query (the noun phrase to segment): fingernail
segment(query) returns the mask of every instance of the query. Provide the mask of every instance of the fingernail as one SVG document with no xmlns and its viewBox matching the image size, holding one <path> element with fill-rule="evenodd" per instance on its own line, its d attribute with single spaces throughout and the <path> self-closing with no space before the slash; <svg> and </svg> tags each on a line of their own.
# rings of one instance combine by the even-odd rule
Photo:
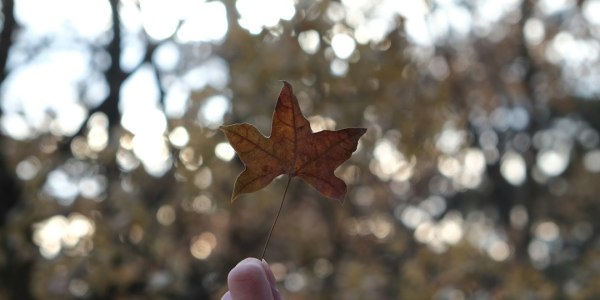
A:
<svg viewBox="0 0 600 300">
<path fill-rule="evenodd" d="M 265 259 L 262 259 L 261 264 L 262 262 L 263 267 L 265 267 L 265 270 L 268 270 L 266 271 L 270 270 L 270 267 L 268 263 Z"/>
<path fill-rule="evenodd" d="M 262 263 L 263 267 L 265 270 L 268 279 L 271 284 L 272 288 L 276 286 L 276 280 L 274 275 L 269 265 L 266 260 L 262 259 Z"/>
<path fill-rule="evenodd" d="M 272 292 L 272 293 L 274 300 L 282 300 L 282 298 L 280 294 L 278 289 L 274 287 L 271 288 Z"/>
</svg>

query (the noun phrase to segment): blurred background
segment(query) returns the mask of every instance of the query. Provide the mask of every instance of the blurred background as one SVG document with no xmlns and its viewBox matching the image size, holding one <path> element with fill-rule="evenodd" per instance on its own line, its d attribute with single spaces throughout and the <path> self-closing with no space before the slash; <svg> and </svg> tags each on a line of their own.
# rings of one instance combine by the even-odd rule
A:
<svg viewBox="0 0 600 300">
<path fill-rule="evenodd" d="M 283 80 L 290 81 L 313 130 L 368 127 L 356 153 L 336 171 L 350 186 L 344 205 L 325 198 L 301 180 L 294 180 L 266 256 L 287 299 L 600 299 L 600 0 L 339 0 L 209 0 L 3 0 L 1 6 L 0 61 L 0 299 L 218 299 L 225 292 L 227 272 L 243 257 L 259 256 L 283 193 L 284 181 L 277 179 L 265 189 L 230 203 L 234 180 L 243 167 L 217 126 L 248 121 L 268 136 L 272 112 Z"/>
</svg>

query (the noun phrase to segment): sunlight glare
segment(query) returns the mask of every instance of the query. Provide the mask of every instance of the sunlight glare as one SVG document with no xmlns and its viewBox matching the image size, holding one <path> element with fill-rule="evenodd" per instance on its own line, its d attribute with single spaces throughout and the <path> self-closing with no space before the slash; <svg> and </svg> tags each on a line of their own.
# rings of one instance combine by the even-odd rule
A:
<svg viewBox="0 0 600 300">
<path fill-rule="evenodd" d="M 411 18 L 407 20 L 406 19 L 405 30 L 409 39 L 409 40 L 418 45 L 425 46 L 431 46 L 435 42 L 435 38 L 432 34 L 428 23 L 425 18 Z"/>
<path fill-rule="evenodd" d="M 111 24 L 111 9 L 108 1 L 102 0 L 59 0 L 55 1 L 35 0 L 20 0 L 15 2 L 15 17 L 22 27 L 27 29 L 27 34 L 32 34 L 37 37 L 54 33 L 66 27 L 77 32 L 80 36 L 90 39 L 96 38 L 107 30 L 108 30 Z"/>
<path fill-rule="evenodd" d="M 326 15 L 330 21 L 337 23 L 341 21 L 342 21 L 345 16 L 345 12 L 344 8 L 340 3 L 336 2 L 328 2 L 327 10 L 326 11 Z"/>
<path fill-rule="evenodd" d="M 374 158 L 369 165 L 371 172 L 383 180 L 388 180 L 395 177 L 398 173 L 402 173 L 404 175 L 402 179 L 406 180 L 412 177 L 413 171 L 416 161 L 407 161 L 403 153 L 399 151 L 393 143 L 388 139 L 383 138 L 375 146 L 373 153 Z"/>
<path fill-rule="evenodd" d="M 546 58 L 553 63 L 562 65 L 566 69 L 562 72 L 568 71 L 574 72 L 571 69 L 582 66 L 582 64 L 586 64 L 598 61 L 599 51 L 597 41 L 580 38 L 567 31 L 561 31 L 555 35 L 546 51 Z"/>
<path fill-rule="evenodd" d="M 87 126 L 88 126 L 87 141 L 90 150 L 97 152 L 104 150 L 108 144 L 109 134 L 108 132 L 109 128 L 108 120 L 107 116 L 103 113 L 98 112 L 93 114 L 89 119 Z"/>
<path fill-rule="evenodd" d="M 89 219 L 83 215 L 78 213 L 72 213 L 68 219 L 68 225 L 64 234 L 62 238 L 63 243 L 68 244 L 69 248 L 75 246 L 80 239 L 89 236 L 93 235 L 95 231 L 94 223 Z"/>
<path fill-rule="evenodd" d="M 434 240 L 435 238 L 435 227 L 432 221 L 426 221 L 421 223 L 420 223 L 414 232 L 414 236 L 417 241 L 426 244 Z"/>
<path fill-rule="evenodd" d="M 156 177 L 160 177 L 170 169 L 172 161 L 170 152 L 162 132 L 158 133 L 148 133 L 135 135 L 132 141 L 133 147 L 133 152 L 139 159 L 142 163 L 147 173 Z"/>
<path fill-rule="evenodd" d="M 174 34 L 178 26 L 180 20 L 176 10 L 170 1 L 154 0 L 140 0 L 140 5 L 143 21 L 143 25 L 146 32 L 152 39 L 159 41 L 168 38 Z"/>
<path fill-rule="evenodd" d="M 331 118 L 327 117 L 324 117 L 320 115 L 316 115 L 314 116 L 308 117 L 308 120 L 311 128 L 313 132 L 317 132 L 325 130 L 335 130 L 336 125 L 336 121 Z"/>
<path fill-rule="evenodd" d="M 438 162 L 437 167 L 439 172 L 443 175 L 449 178 L 451 178 L 459 174 L 462 170 L 462 166 L 457 158 L 456 158 L 452 156 L 442 155 L 438 157 Z"/>
<path fill-rule="evenodd" d="M 307 53 L 308 54 L 314 54 L 319 50 L 320 44 L 320 36 L 318 32 L 319 31 L 313 30 L 302 31 L 298 36 L 298 42 L 303 51 Z"/>
<path fill-rule="evenodd" d="M 122 118 L 121 123 L 123 127 L 131 132 L 135 135 L 145 133 L 162 134 L 166 129 L 166 119 L 158 104 L 160 95 L 158 84 L 151 66 L 149 65 L 144 65 L 126 79 L 123 83 L 120 93 L 119 107 L 122 113 Z"/>
<path fill-rule="evenodd" d="M 40 253 L 47 259 L 51 259 L 57 256 L 63 248 L 72 248 L 77 247 L 81 240 L 91 239 L 95 231 L 95 226 L 94 222 L 82 214 L 77 213 L 73 213 L 67 217 L 60 215 L 56 215 L 33 225 L 33 241 L 39 248 Z M 85 254 L 87 249 L 84 247 L 80 253 Z"/>
<path fill-rule="evenodd" d="M 183 22 L 176 36 L 178 40 L 183 43 L 194 42 L 220 42 L 225 36 L 228 30 L 227 14 L 225 6 L 222 2 L 212 1 L 213 2 L 202 3 L 200 7 Z"/>
<path fill-rule="evenodd" d="M 220 159 L 224 161 L 230 161 L 234 158 L 235 154 L 235 150 L 231 147 L 229 143 L 225 142 L 221 142 L 215 146 L 215 155 Z"/>
<path fill-rule="evenodd" d="M 336 56 L 341 59 L 348 59 L 352 54 L 356 48 L 356 44 L 353 38 L 348 35 L 343 33 L 339 33 L 334 35 L 331 41 L 331 45 Z"/>
<path fill-rule="evenodd" d="M 109 29 L 112 24 L 111 15 L 112 13 L 110 5 L 107 0 L 70 0 L 66 7 L 70 9 L 59 9 L 69 14 L 67 19 L 70 25 L 82 35 L 91 39 L 96 38 Z"/>
<path fill-rule="evenodd" d="M 34 242 L 39 248 L 40 252 L 45 258 L 50 259 L 58 255 L 62 247 L 61 243 L 62 237 L 68 226 L 68 222 L 67 218 L 61 215 L 57 215 L 33 225 L 34 230 L 33 237 Z"/>
<path fill-rule="evenodd" d="M 230 99 L 222 95 L 216 95 L 210 97 L 205 100 L 202 106 L 198 112 L 198 119 L 201 125 L 211 128 L 215 128 L 223 123 L 223 119 L 226 113 L 231 110 L 231 106 Z"/>
<path fill-rule="evenodd" d="M 156 67 L 162 71 L 168 72 L 170 71 L 174 71 L 180 63 L 181 59 L 181 54 L 178 45 L 171 41 L 169 41 L 161 44 L 156 48 L 152 56 L 152 60 Z"/>
<path fill-rule="evenodd" d="M 188 109 L 189 103 L 190 91 L 190 87 L 181 80 L 178 80 L 174 82 L 166 89 L 164 101 L 164 110 L 167 117 L 172 118 L 180 118 L 184 116 Z"/>
<path fill-rule="evenodd" d="M 496 22 L 509 13 L 518 7 L 520 0 L 497 1 L 491 0 L 479 0 L 477 7 L 477 15 L 478 19 L 482 22 L 487 22 L 491 23 Z"/>
<path fill-rule="evenodd" d="M 121 121 L 123 127 L 132 132 L 134 136 L 131 142 L 133 152 L 142 162 L 146 171 L 153 176 L 160 176 L 170 169 L 171 159 L 170 153 L 163 135 L 166 129 L 167 123 L 165 115 L 157 107 L 138 106 L 137 109 L 133 108 L 125 111 Z"/>
<path fill-rule="evenodd" d="M 121 122 L 123 127 L 135 135 L 161 135 L 166 131 L 167 125 L 166 117 L 160 109 L 156 107 L 146 107 L 140 105 L 137 109 L 133 108 L 126 110 L 123 114 Z"/>
<path fill-rule="evenodd" d="M 485 170 L 486 166 L 485 157 L 483 153 L 480 149 L 476 148 L 469 148 L 464 151 L 464 171 L 471 174 L 479 175 Z"/>
<path fill-rule="evenodd" d="M 44 133 L 51 129 L 55 132 L 64 135 L 71 133 L 77 129 L 87 113 L 80 103 L 79 92 L 82 78 L 89 75 L 91 67 L 89 53 L 74 46 L 66 49 L 43 51 L 25 64 L 17 66 L 10 72 L 5 80 L 1 94 L 2 99 L 3 125 L 8 121 L 18 122 L 13 118 L 4 119 L 11 115 L 16 114 L 22 115 L 26 122 L 37 131 Z M 13 129 L 7 130 L 23 134 L 25 130 Z M 36 82 L 36 88 L 31 88 L 31 82 Z M 57 68 L 60 68 L 60 76 L 57 76 Z"/>
<path fill-rule="evenodd" d="M 544 14 L 549 15 L 557 14 L 575 5 L 575 1 L 573 0 L 542 0 L 537 3 L 537 4 L 539 8 Z"/>
<path fill-rule="evenodd" d="M 424 17 L 429 11 L 429 7 L 426 1 L 420 0 L 408 1 L 382 0 L 377 2 L 362 0 L 342 0 L 345 10 L 345 22 L 355 29 L 355 37 L 359 43 L 364 44 L 371 42 L 379 43 L 396 27 L 396 19 L 399 15 L 410 21 Z M 410 35 L 419 34 L 407 31 Z"/>
<path fill-rule="evenodd" d="M 50 132 L 57 136 L 70 136 L 76 133 L 79 129 L 84 121 L 86 120 L 88 112 L 86 108 L 79 103 L 70 103 L 62 106 L 56 109 L 56 116 L 54 120 L 50 123 Z"/>
<path fill-rule="evenodd" d="M 527 42 L 531 45 L 535 46 L 539 44 L 544 40 L 545 36 L 545 30 L 544 23 L 540 20 L 536 18 L 531 18 L 526 21 L 523 31 Z"/>
<path fill-rule="evenodd" d="M 600 0 L 588 0 L 584 2 L 583 7 L 583 14 L 586 20 L 591 23 L 596 25 L 600 25 L 600 18 L 597 17 L 600 15 Z"/>
<path fill-rule="evenodd" d="M 518 186 L 524 183 L 526 179 L 527 174 L 526 165 L 525 161 L 521 155 L 513 151 L 507 151 L 502 158 L 500 171 L 502 175 L 507 181 L 513 185 Z"/>
<path fill-rule="evenodd" d="M 203 89 L 208 85 L 218 90 L 224 89 L 228 84 L 230 79 L 228 63 L 224 59 L 217 57 L 211 57 L 205 61 L 200 65 L 190 69 L 181 77 L 188 87 L 194 90 L 199 90 Z"/>
<path fill-rule="evenodd" d="M 537 158 L 537 165 L 540 170 L 547 176 L 552 177 L 557 176 L 561 174 L 565 171 L 568 166 L 569 162 L 569 157 L 568 153 L 556 151 L 557 150 L 543 150 L 538 153 Z"/>
<path fill-rule="evenodd" d="M 182 126 L 179 126 L 175 128 L 170 132 L 168 137 L 171 144 L 175 147 L 180 149 L 185 147 L 189 142 L 190 138 L 189 134 L 186 128 Z"/>
<path fill-rule="evenodd" d="M 6 114 L 0 116 L 2 133 L 14 139 L 19 140 L 23 140 L 34 137 L 34 133 L 28 122 L 25 117 L 16 113 Z"/>
<path fill-rule="evenodd" d="M 464 131 L 455 129 L 453 125 L 447 124 L 444 129 L 438 137 L 436 141 L 436 145 L 437 149 L 444 153 L 448 154 L 452 154 L 457 153 L 464 141 L 466 133 Z"/>
<path fill-rule="evenodd" d="M 440 229 L 440 236 L 442 240 L 446 243 L 450 245 L 454 245 L 458 243 L 462 239 L 463 235 L 463 230 L 461 227 L 460 218 L 458 221 L 450 218 L 445 218 L 439 223 Z"/>
<path fill-rule="evenodd" d="M 241 27 L 247 29 L 250 33 L 255 35 L 261 32 L 263 28 L 268 28 L 276 26 L 280 20 L 291 20 L 296 13 L 295 4 L 293 0 L 237 0 L 235 5 L 240 17 L 238 21 Z"/>
</svg>

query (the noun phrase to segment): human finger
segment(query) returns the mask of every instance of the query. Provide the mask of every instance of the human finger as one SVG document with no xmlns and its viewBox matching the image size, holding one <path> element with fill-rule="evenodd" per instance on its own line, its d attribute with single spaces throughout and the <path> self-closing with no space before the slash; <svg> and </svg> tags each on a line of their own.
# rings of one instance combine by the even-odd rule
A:
<svg viewBox="0 0 600 300">
<path fill-rule="evenodd" d="M 229 295 L 232 300 L 276 300 L 273 296 L 273 290 L 269 276 L 270 270 L 266 271 L 264 263 L 255 258 L 246 258 L 237 265 L 229 272 L 228 279 Z"/>
</svg>

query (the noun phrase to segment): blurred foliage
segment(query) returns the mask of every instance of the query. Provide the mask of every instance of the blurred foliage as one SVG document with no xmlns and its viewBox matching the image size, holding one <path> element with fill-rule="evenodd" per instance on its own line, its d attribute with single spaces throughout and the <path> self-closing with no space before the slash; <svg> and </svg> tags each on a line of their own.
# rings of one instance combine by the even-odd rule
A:
<svg viewBox="0 0 600 300">
<path fill-rule="evenodd" d="M 297 1 L 293 16 L 254 32 L 240 25 L 242 1 L 224 0 L 227 34 L 211 41 L 187 41 L 175 34 L 156 38 L 147 27 L 129 25 L 147 1 L 107 1 L 112 25 L 94 39 L 82 39 L 71 29 L 30 37 L 26 23 L 15 17 L 14 5 L 33 5 L 26 0 L 2 1 L 1 67 L 2 101 L 0 240 L 0 299 L 218 299 L 226 291 L 226 274 L 241 258 L 259 255 L 283 192 L 283 180 L 276 180 L 263 190 L 229 203 L 234 180 L 242 168 L 216 128 L 222 123 L 249 122 L 268 135 L 273 107 L 283 78 L 293 84 L 303 110 L 315 128 L 368 127 L 356 154 L 336 172 L 349 183 L 349 193 L 342 207 L 296 179 L 266 254 L 286 299 L 600 299 L 600 213 L 599 82 L 600 24 L 591 17 L 600 5 L 598 0 L 566 1 L 472 1 L 415 1 L 426 9 L 419 18 L 398 12 L 394 1 Z M 27 123 L 27 107 L 8 109 L 20 100 L 7 91 L 23 67 L 48 52 L 66 47 L 65 43 L 89 54 L 90 71 L 76 86 L 85 115 L 74 130 L 60 130 L 59 118 L 76 119 L 76 114 L 45 111 L 42 124 Z M 136 73 L 148 67 L 156 84 L 132 92 L 144 96 L 144 89 L 158 89 L 159 118 L 142 109 L 131 114 L 152 121 L 138 125 L 150 129 L 167 120 L 157 140 L 149 140 L 126 120 L 121 90 Z M 186 77 L 207 82 L 185 90 L 186 109 L 179 115 L 166 112 L 172 87 Z M 128 68 L 123 53 L 133 39 L 142 50 L 136 65 Z M 177 54 L 174 67 L 161 67 L 157 52 L 171 46 Z M 387 14 L 391 17 L 372 24 L 378 36 L 365 39 L 360 24 Z M 425 22 L 430 39 L 413 32 L 416 19 Z M 31 90 L 48 88 L 35 77 L 26 84 Z M 107 90 L 94 100 L 90 96 L 98 83 Z M 337 35 L 350 37 L 354 43 L 334 45 Z M 59 10 L 77 10 L 72 4 L 60 3 Z M 470 20 L 467 31 L 459 27 L 461 19 Z M 226 66 L 225 76 L 209 66 Z M 152 159 L 159 160 L 159 169 L 152 169 Z M 182 20 L 172 32 L 186 28 Z"/>
</svg>

